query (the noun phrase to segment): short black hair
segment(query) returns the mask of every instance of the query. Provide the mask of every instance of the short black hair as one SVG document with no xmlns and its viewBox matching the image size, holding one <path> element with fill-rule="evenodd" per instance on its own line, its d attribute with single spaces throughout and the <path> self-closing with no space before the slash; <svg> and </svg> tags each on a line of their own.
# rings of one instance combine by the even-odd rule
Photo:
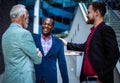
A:
<svg viewBox="0 0 120 83">
<path fill-rule="evenodd" d="M 99 10 L 99 11 L 101 15 L 101 16 L 105 17 L 104 16 L 106 12 L 106 7 L 105 3 L 101 2 L 93 2 L 89 4 L 89 6 L 92 5 L 94 11 Z"/>
<path fill-rule="evenodd" d="M 49 17 L 45 17 L 44 19 L 43 17 L 42 23 L 47 19 L 51 19 L 53 22 L 53 27 L 54 25 L 54 20 L 53 19 Z"/>
</svg>

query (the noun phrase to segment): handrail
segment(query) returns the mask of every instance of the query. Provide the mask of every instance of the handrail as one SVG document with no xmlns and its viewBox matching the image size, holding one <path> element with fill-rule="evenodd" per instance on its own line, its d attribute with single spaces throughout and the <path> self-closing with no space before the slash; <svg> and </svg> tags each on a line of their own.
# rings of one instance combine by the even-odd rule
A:
<svg viewBox="0 0 120 83">
<path fill-rule="evenodd" d="M 79 3 L 79 5 L 80 7 L 85 20 L 86 22 L 87 20 L 86 14 L 85 5 L 84 8 L 82 4 L 84 3 Z"/>
</svg>

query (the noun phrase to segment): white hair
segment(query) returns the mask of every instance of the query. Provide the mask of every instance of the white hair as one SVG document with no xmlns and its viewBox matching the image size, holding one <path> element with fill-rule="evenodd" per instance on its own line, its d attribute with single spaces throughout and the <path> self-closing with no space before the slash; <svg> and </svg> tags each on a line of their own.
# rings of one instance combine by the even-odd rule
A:
<svg viewBox="0 0 120 83">
<path fill-rule="evenodd" d="M 21 4 L 20 4 L 13 6 L 11 10 L 10 11 L 10 19 L 12 20 L 13 19 L 18 20 L 19 19 L 21 15 L 25 15 L 26 17 L 26 13 L 27 11 L 25 6 Z"/>
</svg>

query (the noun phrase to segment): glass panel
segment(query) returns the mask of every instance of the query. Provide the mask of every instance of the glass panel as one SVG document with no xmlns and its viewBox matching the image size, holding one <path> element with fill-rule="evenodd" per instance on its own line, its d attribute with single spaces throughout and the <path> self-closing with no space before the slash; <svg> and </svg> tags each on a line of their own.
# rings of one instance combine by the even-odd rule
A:
<svg viewBox="0 0 120 83">
<path fill-rule="evenodd" d="M 53 27 L 55 27 L 54 34 L 59 33 L 60 35 L 60 33 L 70 29 L 70 25 L 72 24 L 70 24 L 72 21 L 74 14 L 75 11 L 77 6 L 78 6 L 78 2 L 81 0 L 44 0 L 43 2 L 42 0 L 42 4 L 41 2 L 42 6 L 41 9 L 43 13 L 41 13 L 42 18 L 49 17 L 53 18 L 55 22 L 55 26 Z"/>
</svg>

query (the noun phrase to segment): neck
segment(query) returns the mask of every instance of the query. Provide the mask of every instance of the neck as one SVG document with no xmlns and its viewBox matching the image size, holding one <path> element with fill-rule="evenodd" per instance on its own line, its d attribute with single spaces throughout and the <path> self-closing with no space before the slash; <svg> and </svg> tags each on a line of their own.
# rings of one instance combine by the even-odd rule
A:
<svg viewBox="0 0 120 83">
<path fill-rule="evenodd" d="M 93 27 L 95 27 L 101 23 L 102 22 L 104 22 L 104 18 L 98 18 L 100 19 L 96 19 L 93 25 Z"/>
<path fill-rule="evenodd" d="M 21 19 L 15 20 L 17 19 L 12 19 L 11 22 L 14 23 L 21 25 L 23 28 L 23 23 Z"/>
<path fill-rule="evenodd" d="M 50 35 L 47 36 L 42 34 L 42 35 L 44 39 L 44 40 L 48 40 L 50 37 Z"/>
</svg>

